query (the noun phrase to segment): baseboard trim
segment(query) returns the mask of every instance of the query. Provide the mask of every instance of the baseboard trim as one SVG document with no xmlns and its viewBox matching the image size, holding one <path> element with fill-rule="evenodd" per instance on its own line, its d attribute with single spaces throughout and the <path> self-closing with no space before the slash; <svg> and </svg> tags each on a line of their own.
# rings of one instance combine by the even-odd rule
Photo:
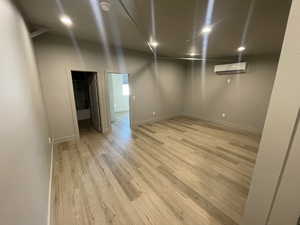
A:
<svg viewBox="0 0 300 225">
<path fill-rule="evenodd" d="M 153 118 L 148 119 L 140 121 L 133 121 L 132 124 L 133 128 L 137 127 L 137 126 L 149 123 L 152 123 L 164 120 L 166 120 L 181 116 L 183 115 L 181 114 L 174 114 L 172 115 L 159 117 Z"/>
<path fill-rule="evenodd" d="M 241 126 L 230 122 L 218 120 L 210 120 L 209 118 L 205 118 L 198 115 L 189 114 L 187 113 L 183 113 L 182 116 L 200 120 L 213 124 L 222 128 L 227 128 L 233 131 L 233 132 L 237 132 L 245 134 L 247 134 L 259 137 L 261 136 L 261 131 L 260 133 L 259 129 L 252 127 L 243 127 Z"/>
<path fill-rule="evenodd" d="M 107 133 L 112 129 L 108 127 L 104 127 L 103 126 L 102 131 L 103 134 Z"/>
<path fill-rule="evenodd" d="M 75 135 L 71 135 L 73 136 L 68 136 L 56 138 L 53 139 L 53 143 L 55 144 L 68 141 L 76 140 L 79 138 Z"/>
<path fill-rule="evenodd" d="M 47 225 L 51 225 L 51 215 L 52 199 L 52 186 L 53 170 L 53 160 L 54 148 L 54 144 L 55 143 L 51 142 L 51 148 L 50 165 L 49 179 L 48 196 L 48 210 Z"/>
</svg>

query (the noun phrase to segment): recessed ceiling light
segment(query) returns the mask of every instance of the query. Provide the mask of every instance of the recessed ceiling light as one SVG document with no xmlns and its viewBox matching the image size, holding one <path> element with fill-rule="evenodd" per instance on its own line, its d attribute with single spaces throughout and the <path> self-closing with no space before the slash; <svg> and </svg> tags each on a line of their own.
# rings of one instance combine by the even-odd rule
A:
<svg viewBox="0 0 300 225">
<path fill-rule="evenodd" d="M 70 17 L 69 17 L 65 15 L 64 15 L 60 17 L 60 21 L 65 25 L 68 26 L 72 26 L 73 24 L 73 23 Z"/>
<path fill-rule="evenodd" d="M 180 59 L 193 61 L 199 61 L 203 60 L 200 58 L 188 57 L 184 57 L 182 58 L 177 58 Z"/>
<path fill-rule="evenodd" d="M 99 3 L 102 10 L 107 12 L 108 11 L 109 11 L 111 7 L 111 3 L 110 0 L 101 0 L 100 3 Z"/>
<path fill-rule="evenodd" d="M 192 56 L 192 57 L 196 55 L 197 54 L 193 52 L 188 54 L 191 56 Z"/>
<path fill-rule="evenodd" d="M 247 49 L 243 46 L 240 46 L 237 50 L 239 51 L 237 52 L 242 52 L 246 50 Z"/>
<path fill-rule="evenodd" d="M 159 45 L 157 41 L 155 41 L 151 40 L 149 43 L 150 46 L 155 48 Z"/>
<path fill-rule="evenodd" d="M 203 27 L 201 31 L 203 34 L 207 34 L 211 32 L 212 31 L 212 27 L 210 26 L 206 26 L 204 27 Z"/>
</svg>

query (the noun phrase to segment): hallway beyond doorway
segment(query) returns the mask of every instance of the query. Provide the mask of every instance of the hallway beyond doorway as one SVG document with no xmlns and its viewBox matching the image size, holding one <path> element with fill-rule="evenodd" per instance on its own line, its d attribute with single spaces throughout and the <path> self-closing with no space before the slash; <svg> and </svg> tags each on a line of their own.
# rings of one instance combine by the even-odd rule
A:
<svg viewBox="0 0 300 225">
<path fill-rule="evenodd" d="M 113 123 L 114 125 L 119 126 L 128 126 L 126 127 L 130 128 L 130 124 L 129 111 L 125 112 L 121 112 L 115 113 L 116 117 L 115 123 L 114 121 Z"/>
<path fill-rule="evenodd" d="M 122 126 L 122 127 L 126 126 L 130 129 L 130 94 L 129 79 L 129 75 L 127 74 L 115 73 L 108 73 L 108 90 L 110 109 L 110 120 L 112 124 L 113 125 Z"/>
</svg>

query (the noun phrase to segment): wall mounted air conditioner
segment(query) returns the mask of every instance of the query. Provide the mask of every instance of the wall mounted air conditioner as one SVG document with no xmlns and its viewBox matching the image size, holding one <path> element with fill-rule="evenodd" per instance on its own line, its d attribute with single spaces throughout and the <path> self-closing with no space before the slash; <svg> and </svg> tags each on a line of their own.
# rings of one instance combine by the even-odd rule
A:
<svg viewBox="0 0 300 225">
<path fill-rule="evenodd" d="M 214 68 L 214 72 L 218 74 L 219 75 L 233 74 L 246 73 L 247 68 L 247 64 L 246 62 L 242 62 L 240 63 L 228 64 L 220 65 L 216 65 Z"/>
</svg>

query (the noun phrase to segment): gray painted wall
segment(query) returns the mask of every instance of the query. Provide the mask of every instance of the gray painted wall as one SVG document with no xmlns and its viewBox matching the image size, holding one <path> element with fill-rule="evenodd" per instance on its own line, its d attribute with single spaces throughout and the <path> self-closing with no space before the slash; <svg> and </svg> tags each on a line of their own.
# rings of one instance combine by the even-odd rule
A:
<svg viewBox="0 0 300 225">
<path fill-rule="evenodd" d="M 71 70 L 81 70 L 96 71 L 102 77 L 104 77 L 105 71 L 112 72 L 128 73 L 131 77 L 131 92 L 135 97 L 133 104 L 132 111 L 134 118 L 133 124 L 137 124 L 151 120 L 165 118 L 181 114 L 183 110 L 183 92 L 185 76 L 185 65 L 174 61 L 164 60 L 158 60 L 157 67 L 158 74 L 155 73 L 155 67 L 153 63 L 153 57 L 140 53 L 128 51 L 124 52 L 124 57 L 120 59 L 113 53 L 110 62 L 105 60 L 104 53 L 98 44 L 83 42 L 78 42 L 78 48 L 75 48 L 71 40 L 61 37 L 48 35 L 44 35 L 34 43 L 40 72 L 42 85 L 47 107 L 52 138 L 58 139 L 63 139 L 74 136 L 76 132 L 72 118 L 72 100 L 73 96 L 70 96 L 68 91 L 69 85 L 68 77 Z M 156 112 L 156 117 L 152 117 L 152 112 Z M 102 95 L 105 95 L 106 90 L 103 90 Z M 105 82 L 102 78 L 100 82 Z M 109 124 L 104 124 L 104 127 Z"/>
<path fill-rule="evenodd" d="M 258 134 L 262 132 L 263 127 L 277 68 L 278 60 L 276 57 L 259 57 L 252 59 L 245 59 L 248 63 L 248 69 L 247 73 L 239 75 L 216 75 L 214 72 L 214 64 L 207 64 L 204 75 L 202 75 L 202 69 L 201 62 L 194 62 L 189 64 L 187 71 L 186 85 L 185 88 L 184 114 L 195 117 L 214 122 L 224 125 Z M 226 118 L 222 117 L 222 113 L 226 113 Z M 230 78 L 230 83 L 227 82 Z"/>
<path fill-rule="evenodd" d="M 252 181 L 249 195 L 245 211 L 245 215 L 242 225 L 266 224 L 271 225 L 283 224 L 279 222 L 286 216 L 286 212 L 282 212 L 283 218 L 279 212 L 271 211 L 275 195 L 277 190 L 277 185 L 281 178 L 282 171 L 286 168 L 284 165 L 289 154 L 289 145 L 294 142 L 292 137 L 300 106 L 300 93 L 299 89 L 300 79 L 299 72 L 300 46 L 299 42 L 300 36 L 299 24 L 300 16 L 300 1 L 294 0 L 292 5 L 279 63 L 278 69 L 271 98 L 260 146 Z M 293 203 L 289 203 L 284 209 L 294 211 Z M 299 199 L 299 190 L 292 193 L 296 199 Z M 270 220 L 268 222 L 268 216 L 270 212 Z M 286 225 L 293 225 L 289 223 L 283 223 Z M 292 179 L 298 179 L 298 177 L 292 177 Z"/>
<path fill-rule="evenodd" d="M 50 162 L 50 147 L 48 143 L 48 130 L 45 112 L 40 87 L 39 79 L 30 39 L 22 18 L 9 0 L 0 0 L 0 32 L 1 36 L 0 47 L 2 54 L 0 54 L 0 66 L 1 70 L 0 79 L 0 101 L 1 103 L 0 114 L 0 224 L 11 225 L 47 225 L 49 172 Z"/>
<path fill-rule="evenodd" d="M 103 78 L 106 70 L 112 72 L 129 73 L 131 77 L 131 94 L 136 97 L 133 103 L 132 112 L 134 120 L 133 125 L 183 114 L 207 120 L 235 128 L 248 131 L 253 133 L 260 134 L 262 130 L 276 72 L 278 59 L 274 57 L 262 57 L 246 59 L 249 65 L 247 74 L 226 76 L 217 76 L 213 71 L 214 64 L 208 64 L 206 68 L 205 86 L 201 74 L 201 63 L 197 62 L 187 65 L 178 61 L 158 60 L 156 75 L 152 57 L 141 53 L 126 51 L 122 60 L 112 53 L 111 62 L 107 61 L 101 48 L 96 44 L 84 42 L 77 42 L 77 49 L 70 40 L 58 36 L 46 35 L 35 42 L 35 46 L 44 94 L 45 95 L 52 137 L 58 140 L 74 136 L 76 132 L 72 118 L 72 97 L 68 91 L 69 85 L 68 77 L 71 70 L 81 70 L 96 71 Z M 101 94 L 106 98 L 106 90 Z M 225 118 L 221 116 L 223 112 L 227 114 Z M 157 116 L 153 117 L 152 112 L 156 112 Z M 102 81 L 107 87 L 107 82 L 103 79 Z M 226 82 L 230 77 L 231 83 Z"/>
</svg>

